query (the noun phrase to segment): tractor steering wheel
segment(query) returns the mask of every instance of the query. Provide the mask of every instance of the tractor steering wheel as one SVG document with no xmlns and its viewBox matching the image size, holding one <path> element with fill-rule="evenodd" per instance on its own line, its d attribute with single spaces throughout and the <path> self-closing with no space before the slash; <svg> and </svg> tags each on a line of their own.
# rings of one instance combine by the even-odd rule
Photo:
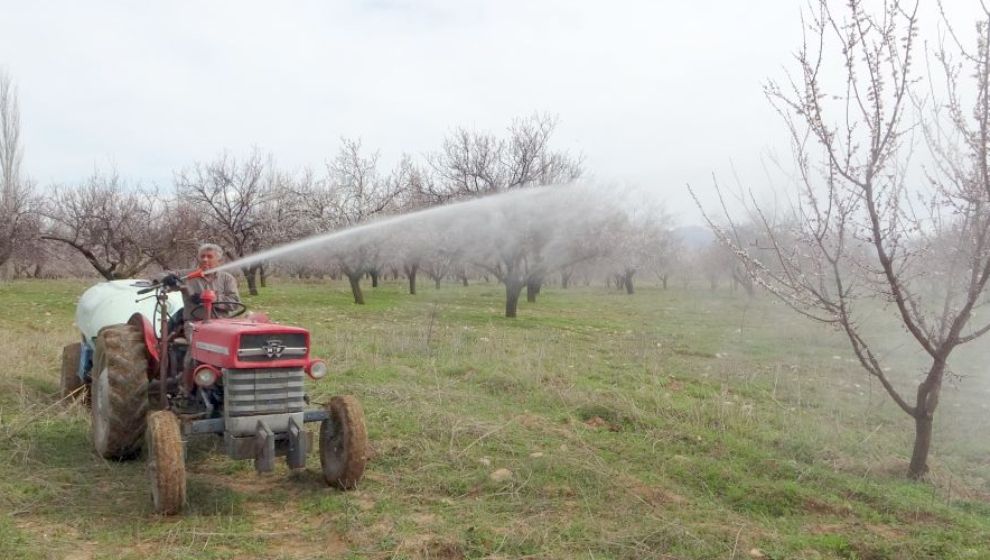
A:
<svg viewBox="0 0 990 560">
<path fill-rule="evenodd" d="M 244 314 L 247 310 L 247 306 L 239 302 L 227 301 L 218 301 L 213 303 L 212 318 L 233 318 Z M 193 307 L 190 311 L 190 316 L 193 320 L 200 321 L 205 319 L 206 309 L 204 305 L 198 304 Z M 217 305 L 223 305 L 228 306 L 229 310 L 223 313 L 222 315 L 218 313 Z"/>
</svg>

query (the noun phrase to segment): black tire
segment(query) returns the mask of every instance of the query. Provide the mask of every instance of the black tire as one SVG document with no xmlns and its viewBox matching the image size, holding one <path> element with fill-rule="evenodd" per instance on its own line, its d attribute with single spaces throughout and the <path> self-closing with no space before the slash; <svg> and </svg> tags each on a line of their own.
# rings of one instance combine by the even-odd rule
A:
<svg viewBox="0 0 990 560">
<path fill-rule="evenodd" d="M 148 455 L 147 460 L 147 471 L 149 476 L 155 513 L 163 515 L 174 515 L 179 513 L 186 502 L 186 475 L 184 459 L 184 448 L 179 421 L 172 411 L 159 410 L 149 413 L 147 420 L 147 430 L 146 435 Z"/>
<path fill-rule="evenodd" d="M 65 399 L 71 395 L 75 394 L 75 398 L 83 397 L 83 391 L 77 392 L 84 384 L 78 376 L 78 369 L 81 356 L 81 343 L 77 342 L 72 344 L 66 345 L 63 349 L 62 356 L 60 382 L 60 399 Z"/>
<path fill-rule="evenodd" d="M 145 426 L 145 416 L 148 408 L 147 389 L 147 377 L 148 359 L 143 334 L 139 328 L 126 324 L 120 324 L 102 328 L 97 336 L 91 387 L 91 432 L 94 445 L 98 453 L 104 458 L 121 460 L 135 458 L 140 452 Z"/>
<path fill-rule="evenodd" d="M 362 407 L 354 396 L 340 396 L 332 398 L 326 409 L 330 417 L 321 423 L 319 448 L 322 471 L 326 483 L 344 490 L 354 489 L 363 475 L 367 461 L 368 443 Z"/>
</svg>

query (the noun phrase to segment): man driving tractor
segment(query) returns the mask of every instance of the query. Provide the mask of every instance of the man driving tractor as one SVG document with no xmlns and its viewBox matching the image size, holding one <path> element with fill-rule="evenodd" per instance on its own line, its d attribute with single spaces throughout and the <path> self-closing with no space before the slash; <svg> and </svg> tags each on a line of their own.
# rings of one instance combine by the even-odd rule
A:
<svg viewBox="0 0 990 560">
<path fill-rule="evenodd" d="M 172 288 L 180 288 L 183 298 L 183 319 L 187 325 L 190 321 L 203 320 L 202 316 L 193 316 L 193 310 L 202 303 L 200 296 L 207 289 L 215 291 L 217 304 L 213 308 L 217 316 L 224 317 L 237 310 L 237 306 L 233 306 L 228 304 L 241 302 L 235 277 L 226 271 L 212 271 L 223 262 L 223 250 L 216 244 L 208 243 L 200 246 L 197 252 L 197 262 L 203 274 L 188 276 L 183 283 L 179 274 L 170 273 L 162 279 L 162 283 Z"/>
<path fill-rule="evenodd" d="M 198 269 L 183 274 L 169 273 L 160 281 L 167 287 L 180 290 L 183 298 L 182 318 L 173 317 L 172 329 L 181 328 L 186 340 L 191 339 L 192 322 L 205 319 L 201 296 L 204 291 L 211 290 L 215 293 L 215 303 L 212 307 L 214 317 L 228 317 L 244 310 L 239 295 L 236 277 L 225 271 L 213 271 L 223 262 L 223 249 L 215 244 L 207 243 L 200 246 L 197 251 L 197 259 Z M 184 369 L 190 372 L 193 366 L 192 353 L 185 353 L 182 360 Z"/>
</svg>

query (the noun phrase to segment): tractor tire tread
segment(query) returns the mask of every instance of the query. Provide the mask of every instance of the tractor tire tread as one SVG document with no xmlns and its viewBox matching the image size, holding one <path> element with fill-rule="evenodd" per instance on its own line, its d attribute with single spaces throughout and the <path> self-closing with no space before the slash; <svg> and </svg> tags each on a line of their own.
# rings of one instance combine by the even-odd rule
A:
<svg viewBox="0 0 990 560">
<path fill-rule="evenodd" d="M 133 458 L 140 453 L 145 427 L 145 417 L 148 409 L 147 386 L 148 357 L 143 335 L 140 329 L 127 323 L 103 327 L 98 333 L 94 358 L 93 381 L 91 385 L 93 423 L 98 423 L 98 414 L 105 414 L 106 431 L 100 438 L 94 428 L 94 444 L 103 458 L 120 460 Z M 99 377 L 109 375 L 105 386 L 109 387 L 105 412 L 99 405 L 97 391 L 102 391 L 104 386 Z"/>
<path fill-rule="evenodd" d="M 368 442 L 363 410 L 356 397 L 349 395 L 333 397 L 326 408 L 330 415 L 329 419 L 324 421 L 320 431 L 320 452 L 321 466 L 326 483 L 344 490 L 354 489 L 362 477 L 367 463 L 370 448 Z"/>
<path fill-rule="evenodd" d="M 184 447 L 179 422 L 175 414 L 170 411 L 159 410 L 150 412 L 147 418 L 146 436 L 148 453 L 148 473 L 152 487 L 153 502 L 155 513 L 162 515 L 174 515 L 180 512 L 186 502 L 186 475 L 184 455 Z"/>
<path fill-rule="evenodd" d="M 66 399 L 71 395 L 76 394 L 76 398 L 82 395 L 76 392 L 84 385 L 78 374 L 79 362 L 81 358 L 82 346 L 81 342 L 77 342 L 64 346 L 62 354 L 60 381 L 60 391 L 59 395 L 60 399 Z"/>
</svg>

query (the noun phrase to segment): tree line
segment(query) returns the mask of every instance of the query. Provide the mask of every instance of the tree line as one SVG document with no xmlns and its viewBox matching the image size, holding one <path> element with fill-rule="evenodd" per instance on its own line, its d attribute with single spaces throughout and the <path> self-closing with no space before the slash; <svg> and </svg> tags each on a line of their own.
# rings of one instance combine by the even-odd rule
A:
<svg viewBox="0 0 990 560">
<path fill-rule="evenodd" d="M 280 167 L 274 155 L 257 149 L 241 157 L 225 152 L 174 171 L 172 185 L 150 187 L 128 181 L 112 169 L 96 171 L 77 182 L 39 187 L 23 171 L 18 100 L 11 76 L 0 73 L 0 164 L 3 170 L 0 209 L 0 262 L 13 276 L 40 276 L 57 268 L 62 275 L 86 273 L 59 263 L 81 261 L 106 280 L 134 277 L 157 270 L 187 268 L 200 242 L 219 243 L 233 261 L 300 239 L 407 214 L 508 193 L 545 189 L 559 194 L 585 177 L 583 158 L 553 147 L 557 118 L 543 113 L 513 120 L 501 135 L 458 127 L 442 139 L 438 148 L 419 157 L 404 154 L 391 169 L 384 169 L 377 151 L 366 149 L 358 139 L 342 138 L 337 151 L 318 167 L 293 172 Z M 444 278 L 466 283 L 472 278 L 492 278 L 506 286 L 506 316 L 515 317 L 522 292 L 533 302 L 550 279 L 566 287 L 579 278 L 604 282 L 632 294 L 637 272 L 666 283 L 672 271 L 690 262 L 673 230 L 674 220 L 659 204 L 643 201 L 630 207 L 557 195 L 524 200 L 514 206 L 494 205 L 498 218 L 476 211 L 466 222 L 441 231 L 427 223 L 383 230 L 321 252 L 321 258 L 251 262 L 240 267 L 250 294 L 257 294 L 269 273 L 347 278 L 356 304 L 365 302 L 361 282 L 368 278 L 375 287 L 384 275 L 406 278 L 409 292 L 415 294 L 422 274 L 438 286 Z M 724 270 L 731 257 L 708 258 L 707 270 Z"/>
</svg>

